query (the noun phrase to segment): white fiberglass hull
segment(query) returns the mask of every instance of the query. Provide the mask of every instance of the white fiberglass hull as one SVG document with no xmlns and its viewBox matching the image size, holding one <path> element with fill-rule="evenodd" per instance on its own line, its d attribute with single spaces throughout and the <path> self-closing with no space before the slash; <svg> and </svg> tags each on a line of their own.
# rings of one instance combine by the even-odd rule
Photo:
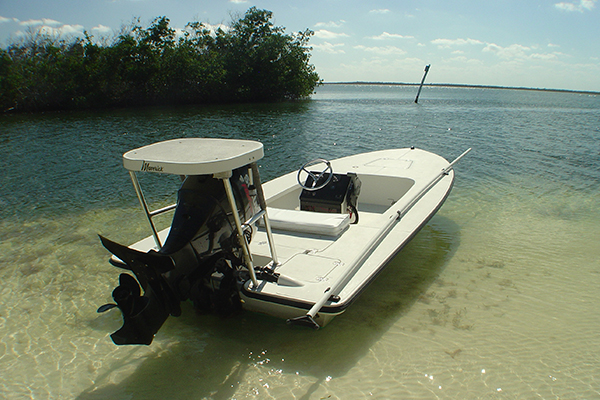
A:
<svg viewBox="0 0 600 400">
<path fill-rule="evenodd" d="M 328 293 L 335 295 L 323 304 L 314 319 L 320 326 L 324 326 L 335 316 L 343 312 L 377 276 L 391 259 L 408 243 L 437 211 L 450 193 L 454 178 L 454 172 L 440 173 L 450 165 L 445 159 L 432 153 L 416 149 L 394 149 L 360 154 L 331 161 L 335 173 L 356 173 L 362 183 L 362 187 L 358 202 L 359 223 L 350 225 L 342 232 L 336 236 L 296 232 L 291 229 L 272 231 L 279 263 L 275 271 L 285 278 L 275 282 L 260 281 L 256 288 L 249 280 L 244 286 L 241 294 L 245 309 L 288 319 L 305 315 L 307 311 Z M 296 182 L 296 171 L 263 184 L 268 209 L 277 210 L 296 210 L 301 189 Z M 264 265 L 271 259 L 266 233 L 259 229 L 249 248 L 257 265 Z"/>
</svg>

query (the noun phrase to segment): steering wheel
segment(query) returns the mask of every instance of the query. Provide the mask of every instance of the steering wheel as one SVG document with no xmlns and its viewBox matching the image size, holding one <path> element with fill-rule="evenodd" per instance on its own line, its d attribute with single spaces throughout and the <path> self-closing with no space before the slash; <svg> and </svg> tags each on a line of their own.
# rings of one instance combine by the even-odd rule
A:
<svg viewBox="0 0 600 400">
<path fill-rule="evenodd" d="M 327 160 L 321 158 L 317 158 L 304 164 L 299 170 L 297 176 L 297 180 L 301 187 L 309 191 L 315 191 L 320 189 L 326 186 L 331 180 L 333 176 L 333 170 L 330 162 Z M 307 169 L 311 167 L 323 163 L 326 167 L 319 172 L 312 172 Z M 325 173 L 329 174 L 325 182 L 317 186 L 315 186 L 317 182 Z M 308 176 L 312 177 L 313 181 L 312 183 L 312 187 L 307 186 Z M 301 175 L 303 171 L 308 175 L 304 182 L 301 179 Z"/>
</svg>

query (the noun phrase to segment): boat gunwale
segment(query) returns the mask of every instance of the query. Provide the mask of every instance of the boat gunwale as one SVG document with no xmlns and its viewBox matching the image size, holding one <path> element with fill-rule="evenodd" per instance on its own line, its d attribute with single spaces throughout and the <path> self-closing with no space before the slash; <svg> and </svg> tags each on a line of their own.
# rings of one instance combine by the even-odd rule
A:
<svg viewBox="0 0 600 400">
<path fill-rule="evenodd" d="M 368 287 L 383 271 L 391 261 L 421 230 L 435 215 L 443 205 L 451 193 L 454 183 L 454 176 L 453 171 L 450 171 L 451 177 L 451 182 L 442 199 L 437 205 L 419 225 L 419 226 L 408 235 L 386 258 L 362 283 L 349 297 L 335 304 L 324 305 L 318 313 L 325 314 L 337 315 L 344 312 Z M 248 289 L 246 284 L 239 290 L 245 297 L 268 303 L 285 306 L 290 306 L 299 309 L 306 310 L 310 310 L 314 303 L 298 300 L 291 299 L 274 294 L 266 294 Z"/>
</svg>

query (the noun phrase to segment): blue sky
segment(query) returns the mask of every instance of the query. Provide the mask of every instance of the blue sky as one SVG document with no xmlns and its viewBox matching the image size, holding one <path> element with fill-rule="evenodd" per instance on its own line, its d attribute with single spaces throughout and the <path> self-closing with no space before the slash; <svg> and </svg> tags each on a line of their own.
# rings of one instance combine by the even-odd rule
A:
<svg viewBox="0 0 600 400">
<path fill-rule="evenodd" d="M 420 82 L 425 64 L 432 64 L 427 83 L 475 84 L 600 91 L 600 4 L 598 0 L 417 0 L 304 0 L 300 1 L 272 0 L 257 1 L 227 0 L 0 0 L 0 43 L 4 47 L 12 41 L 18 41 L 27 30 L 40 30 L 67 35 L 81 35 L 84 29 L 96 37 L 110 37 L 138 16 L 145 27 L 154 17 L 163 16 L 170 18 L 172 28 L 183 28 L 188 21 L 199 21 L 214 25 L 228 25 L 233 16 L 242 15 L 251 6 L 273 11 L 275 25 L 285 27 L 288 33 L 308 28 L 316 32 L 310 43 L 313 47 L 311 61 L 325 82 L 344 81 Z"/>
</svg>

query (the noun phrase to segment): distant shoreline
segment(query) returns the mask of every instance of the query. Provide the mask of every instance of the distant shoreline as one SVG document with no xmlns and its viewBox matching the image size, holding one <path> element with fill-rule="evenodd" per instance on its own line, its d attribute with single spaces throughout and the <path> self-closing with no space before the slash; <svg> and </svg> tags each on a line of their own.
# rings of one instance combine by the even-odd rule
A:
<svg viewBox="0 0 600 400">
<path fill-rule="evenodd" d="M 521 90 L 532 91 L 558 92 L 589 95 L 600 95 L 600 92 L 596 91 L 584 91 L 580 90 L 558 89 L 538 88 L 520 87 L 509 87 L 505 86 L 483 85 L 461 84 L 439 83 L 426 83 L 422 86 L 435 87 L 466 88 L 487 89 Z M 419 83 L 388 82 L 378 82 L 356 81 L 354 82 L 323 82 L 323 85 L 369 85 L 402 86 L 419 86 Z"/>
</svg>

